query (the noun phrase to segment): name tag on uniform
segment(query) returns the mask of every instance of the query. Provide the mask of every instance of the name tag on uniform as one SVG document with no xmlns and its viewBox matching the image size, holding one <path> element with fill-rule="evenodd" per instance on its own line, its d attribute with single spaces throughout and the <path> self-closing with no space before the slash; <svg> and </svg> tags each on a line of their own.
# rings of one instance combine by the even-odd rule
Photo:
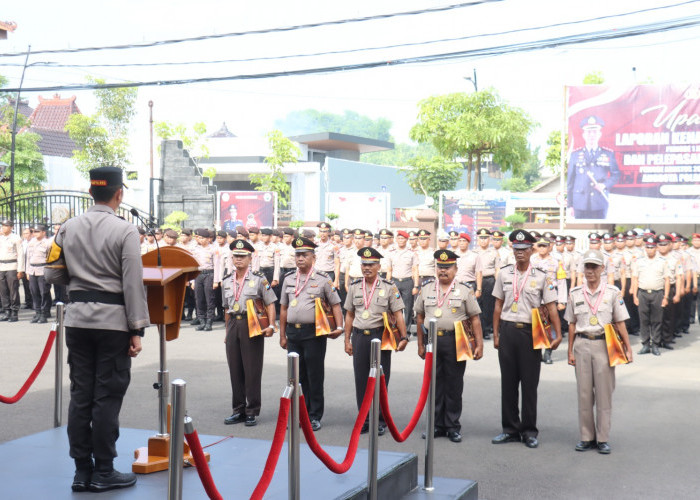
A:
<svg viewBox="0 0 700 500">
<path fill-rule="evenodd" d="M 510 285 L 513 283 L 510 281 L 504 281 L 503 284 L 506 285 Z"/>
<path fill-rule="evenodd" d="M 575 306 L 579 306 L 584 304 L 584 302 L 575 302 Z"/>
</svg>

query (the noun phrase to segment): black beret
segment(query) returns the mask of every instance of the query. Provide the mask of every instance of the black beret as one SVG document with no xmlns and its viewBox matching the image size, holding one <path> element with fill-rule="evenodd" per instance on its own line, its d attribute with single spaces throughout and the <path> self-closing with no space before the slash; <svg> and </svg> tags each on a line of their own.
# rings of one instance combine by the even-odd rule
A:
<svg viewBox="0 0 700 500">
<path fill-rule="evenodd" d="M 270 228 L 262 228 L 260 231 L 261 234 L 264 235 L 271 235 L 273 234 L 273 230 Z"/>
<path fill-rule="evenodd" d="M 224 237 L 228 236 L 227 235 L 226 231 L 222 230 L 221 230 L 217 232 L 217 236 L 226 238 Z"/>
<path fill-rule="evenodd" d="M 292 237 L 295 233 L 295 231 L 293 228 L 289 227 L 286 227 L 282 229 L 283 234 L 288 235 L 292 235 Z"/>
</svg>

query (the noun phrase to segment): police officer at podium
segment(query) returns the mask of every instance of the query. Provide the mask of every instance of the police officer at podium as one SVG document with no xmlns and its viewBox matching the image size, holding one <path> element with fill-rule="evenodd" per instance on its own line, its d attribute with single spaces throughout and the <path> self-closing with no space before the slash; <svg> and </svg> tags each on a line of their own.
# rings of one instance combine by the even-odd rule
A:
<svg viewBox="0 0 700 500">
<path fill-rule="evenodd" d="M 481 312 L 473 290 L 468 284 L 456 281 L 458 255 L 450 250 L 439 250 L 434 253 L 437 265 L 437 279 L 428 279 L 424 282 L 415 304 L 416 310 L 418 334 L 418 353 L 421 358 L 425 358 L 425 347 L 421 328 L 426 320 L 437 318 L 437 347 L 436 372 L 435 437 L 447 436 L 450 441 L 457 443 L 462 441 L 460 418 L 462 410 L 462 398 L 466 361 L 457 361 L 457 352 L 455 338 L 455 323 L 471 318 L 473 332 L 476 342 L 474 360 L 480 359 L 483 354 L 483 341 L 481 325 L 479 317 Z"/>
<path fill-rule="evenodd" d="M 532 322 L 532 310 L 543 304 L 547 307 L 551 323 L 557 335 L 551 344 L 551 349 L 556 349 L 562 340 L 557 309 L 557 291 L 548 286 L 546 273 L 530 264 L 530 259 L 536 238 L 527 231 L 519 229 L 511 232 L 509 239 L 512 243 L 516 263 L 502 268 L 497 276 L 493 294 L 496 299 L 494 311 L 494 347 L 498 350 L 501 378 L 502 433 L 492 439 L 492 444 L 499 444 L 522 441 L 529 449 L 538 447 L 537 410 L 537 390 L 541 366 L 540 351 L 533 349 Z M 518 408 L 519 388 L 522 392 L 522 417 Z"/>
<path fill-rule="evenodd" d="M 120 473 L 113 468 L 113 460 L 117 455 L 115 443 L 119 435 L 119 412 L 130 381 L 131 358 L 139 355 L 144 330 L 150 323 L 145 294 L 138 229 L 115 214 L 123 199 L 122 169 L 114 167 L 101 167 L 90 171 L 90 193 L 95 202 L 84 214 L 64 222 L 54 240 L 45 271 L 46 282 L 68 286 L 70 301 L 65 308 L 66 341 L 70 371 L 70 400 L 67 429 L 71 455 L 77 468 L 71 490 L 97 492 L 134 485 L 137 479 L 133 473 Z"/>
<path fill-rule="evenodd" d="M 328 335 L 334 340 L 343 332 L 340 299 L 330 276 L 327 273 L 314 269 L 316 243 L 304 237 L 298 237 L 292 243 L 296 253 L 295 258 L 298 269 L 287 274 L 282 283 L 280 302 L 280 345 L 289 351 L 299 353 L 299 361 L 300 381 L 313 431 L 321 430 L 321 421 L 324 410 L 324 390 L 325 358 L 327 344 L 327 335 L 316 336 L 316 317 L 315 313 L 316 299 L 320 298 L 331 306 L 333 316 L 338 327 Z"/>
<path fill-rule="evenodd" d="M 357 254 L 361 260 L 362 278 L 355 279 L 350 284 L 345 304 L 346 313 L 345 322 L 345 350 L 348 355 L 352 356 L 355 380 L 357 407 L 360 408 L 364 397 L 370 365 L 371 340 L 376 339 L 381 340 L 384 328 L 383 313 L 394 313 L 399 334 L 397 341 L 397 351 L 404 351 L 408 341 L 403 314 L 404 305 L 399 292 L 395 284 L 378 276 L 382 254 L 372 247 L 359 248 Z M 391 351 L 381 350 L 380 361 L 388 388 L 391 369 Z M 383 418 L 380 414 L 379 434 L 384 435 L 386 428 Z M 369 424 L 367 420 L 362 429 L 363 434 L 369 430 Z"/>
</svg>

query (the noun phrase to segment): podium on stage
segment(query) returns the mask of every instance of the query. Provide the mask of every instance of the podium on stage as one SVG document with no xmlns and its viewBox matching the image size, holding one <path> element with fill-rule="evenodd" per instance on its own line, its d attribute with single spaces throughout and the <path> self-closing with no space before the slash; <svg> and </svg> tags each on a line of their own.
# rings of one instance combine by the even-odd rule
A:
<svg viewBox="0 0 700 500">
<path fill-rule="evenodd" d="M 151 324 L 157 325 L 160 338 L 160 368 L 154 388 L 158 390 L 159 400 L 159 433 L 148 440 L 148 446 L 135 450 L 135 460 L 132 465 L 132 472 L 137 473 L 150 473 L 168 469 L 170 429 L 169 394 L 169 376 L 166 363 L 166 342 L 178 339 L 181 318 L 183 313 L 185 290 L 189 282 L 199 274 L 198 263 L 191 253 L 179 247 L 164 246 L 142 256 L 143 270 L 143 282 L 147 289 L 147 300 Z M 184 443 L 184 459 L 193 462 L 188 445 Z"/>
</svg>

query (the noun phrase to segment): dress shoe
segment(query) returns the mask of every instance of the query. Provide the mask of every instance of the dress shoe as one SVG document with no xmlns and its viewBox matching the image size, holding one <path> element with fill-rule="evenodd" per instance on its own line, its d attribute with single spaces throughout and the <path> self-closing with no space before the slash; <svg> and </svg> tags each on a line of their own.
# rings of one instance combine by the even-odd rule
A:
<svg viewBox="0 0 700 500">
<path fill-rule="evenodd" d="M 362 427 L 361 430 L 361 434 L 365 434 L 369 432 L 369 423 L 367 422 L 365 422 Z"/>
<path fill-rule="evenodd" d="M 196 331 L 203 331 L 205 328 L 207 321 L 203 320 L 198 322 L 200 323 L 195 328 Z"/>
<path fill-rule="evenodd" d="M 609 454 L 611 453 L 611 449 L 610 445 L 606 442 L 600 442 L 598 443 L 597 444 L 598 452 L 601 454 Z"/>
<path fill-rule="evenodd" d="M 8 320 L 8 322 L 18 322 L 18 311 L 12 311 Z"/>
<path fill-rule="evenodd" d="M 319 431 L 322 427 L 320 420 L 314 419 L 312 420 L 311 421 L 311 425 L 312 429 L 314 432 Z"/>
<path fill-rule="evenodd" d="M 482 335 L 484 340 L 487 340 L 491 338 L 491 337 L 490 333 L 483 333 Z"/>
<path fill-rule="evenodd" d="M 200 324 L 200 320 L 196 318 L 192 320 L 191 319 L 190 324 L 192 326 L 198 326 Z"/>
<path fill-rule="evenodd" d="M 491 440 L 492 444 L 501 444 L 513 442 L 520 442 L 521 440 L 520 436 L 517 434 L 502 433 L 495 437 Z"/>
<path fill-rule="evenodd" d="M 379 423 L 377 432 L 378 436 L 383 436 L 386 432 L 386 426 Z"/>
<path fill-rule="evenodd" d="M 669 344 L 670 343 L 664 342 L 660 344 L 660 347 L 670 350 L 674 350 L 674 347 Z"/>
<path fill-rule="evenodd" d="M 252 415 L 247 415 L 245 418 L 245 426 L 252 427 L 252 426 L 256 426 L 257 424 L 256 416 Z"/>
<path fill-rule="evenodd" d="M 552 358 L 551 355 L 551 351 L 550 349 L 546 349 L 544 355 L 544 363 L 547 364 L 553 364 Z"/>
<path fill-rule="evenodd" d="M 230 416 L 224 419 L 224 423 L 227 425 L 230 425 L 239 423 L 244 422 L 245 418 L 243 414 L 239 413 L 235 413 Z"/>
<path fill-rule="evenodd" d="M 672 335 L 677 338 L 678 338 L 682 337 L 682 334 L 678 332 L 676 332 Z"/>
<path fill-rule="evenodd" d="M 637 353 L 641 355 L 646 354 L 647 354 L 651 352 L 651 349 L 649 345 L 643 345 L 642 349 Z"/>
<path fill-rule="evenodd" d="M 31 318 L 30 323 L 37 323 L 39 319 L 39 315 L 37 314 L 36 314 Z"/>
<path fill-rule="evenodd" d="M 596 447 L 596 442 L 594 441 L 580 441 L 576 444 L 575 449 L 577 451 L 585 451 L 590 450 Z"/>
<path fill-rule="evenodd" d="M 676 342 L 676 341 L 672 339 L 667 341 L 664 343 L 671 344 L 675 344 Z"/>
<path fill-rule="evenodd" d="M 212 320 L 207 320 L 203 328 L 203 331 L 212 331 Z"/>
<path fill-rule="evenodd" d="M 683 334 L 688 334 L 689 332 L 689 328 L 684 328 L 682 331 Z"/>
<path fill-rule="evenodd" d="M 88 491 L 89 486 L 93 470 L 92 466 L 85 468 L 76 469 L 73 481 L 71 487 L 72 491 L 77 492 L 83 492 Z"/>
<path fill-rule="evenodd" d="M 450 441 L 454 443 L 458 443 L 462 441 L 462 437 L 460 433 L 457 431 L 447 431 L 447 436 Z"/>
<path fill-rule="evenodd" d="M 8 321 L 10 317 L 9 313 L 2 313 L 4 314 L 0 315 L 0 321 Z"/>
<path fill-rule="evenodd" d="M 651 353 L 656 356 L 660 356 L 661 352 L 660 354 L 659 348 L 655 345 L 652 345 L 651 348 Z"/>
<path fill-rule="evenodd" d="M 47 319 L 44 315 L 40 315 L 36 323 L 39 324 L 45 324 L 48 322 Z"/>
<path fill-rule="evenodd" d="M 434 429 L 434 438 L 446 437 L 448 434 L 445 430 L 441 429 Z M 427 433 L 423 432 L 421 437 L 423 438 L 421 439 L 426 439 L 426 434 Z"/>
<path fill-rule="evenodd" d="M 93 492 L 100 492 L 115 489 L 131 487 L 136 483 L 136 475 L 132 473 L 121 473 L 114 469 L 109 472 L 103 472 L 93 471 L 89 486 L 89 490 Z"/>
<path fill-rule="evenodd" d="M 524 443 L 528 448 L 537 448 L 539 443 L 538 442 L 537 438 L 533 436 L 532 436 L 525 438 Z"/>
<path fill-rule="evenodd" d="M 33 309 L 33 306 L 28 304 L 24 304 L 22 307 L 22 309 Z"/>
</svg>

